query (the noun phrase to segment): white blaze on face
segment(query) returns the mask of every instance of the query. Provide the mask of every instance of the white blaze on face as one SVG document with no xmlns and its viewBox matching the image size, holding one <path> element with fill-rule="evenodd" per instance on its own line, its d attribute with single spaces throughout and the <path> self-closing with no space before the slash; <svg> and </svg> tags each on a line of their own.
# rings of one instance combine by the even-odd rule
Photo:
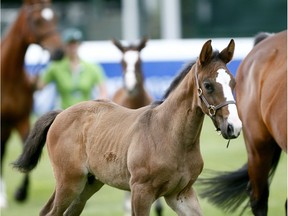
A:
<svg viewBox="0 0 288 216">
<path fill-rule="evenodd" d="M 225 101 L 235 101 L 234 98 L 233 94 L 229 85 L 231 78 L 225 69 L 220 69 L 216 72 L 218 72 L 217 79 L 216 77 L 216 82 L 218 82 L 222 86 L 225 99 L 227 100 Z M 228 116 L 227 122 L 233 126 L 234 130 L 234 135 L 237 136 L 238 136 L 242 128 L 242 123 L 240 119 L 239 118 L 236 105 L 234 104 L 228 104 L 229 118 Z"/>
<path fill-rule="evenodd" d="M 45 8 L 41 11 L 41 15 L 45 20 L 49 21 L 53 19 L 54 15 L 54 13 L 52 9 L 50 8 Z"/>
<path fill-rule="evenodd" d="M 128 51 L 124 53 L 124 61 L 125 61 L 127 65 L 126 72 L 124 76 L 124 80 L 126 88 L 131 91 L 132 90 L 133 90 L 137 83 L 135 71 L 136 69 L 136 63 L 139 57 L 139 52 L 137 51 Z"/>
</svg>

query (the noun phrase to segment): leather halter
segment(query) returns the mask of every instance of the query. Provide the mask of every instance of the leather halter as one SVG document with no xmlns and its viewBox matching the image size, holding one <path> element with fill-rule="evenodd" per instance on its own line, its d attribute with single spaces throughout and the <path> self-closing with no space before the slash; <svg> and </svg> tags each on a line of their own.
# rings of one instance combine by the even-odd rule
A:
<svg viewBox="0 0 288 216">
<path fill-rule="evenodd" d="M 210 117 L 214 117 L 216 114 L 217 110 L 221 109 L 221 108 L 230 104 L 236 104 L 236 102 L 231 100 L 230 101 L 226 101 L 215 106 L 210 104 L 209 103 L 205 97 L 203 93 L 203 91 L 199 84 L 199 82 L 196 70 L 194 70 L 195 77 L 196 81 L 198 95 L 202 101 L 203 101 L 206 106 L 208 110 L 209 115 Z"/>
</svg>

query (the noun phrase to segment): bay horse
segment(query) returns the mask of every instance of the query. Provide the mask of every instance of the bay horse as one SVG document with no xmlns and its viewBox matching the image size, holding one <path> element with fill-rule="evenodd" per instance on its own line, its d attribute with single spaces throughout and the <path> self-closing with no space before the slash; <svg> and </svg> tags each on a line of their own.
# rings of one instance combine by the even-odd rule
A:
<svg viewBox="0 0 288 216">
<path fill-rule="evenodd" d="M 6 148 L 7 141 L 9 138 L 13 129 L 16 129 L 19 133 L 23 142 L 29 134 L 29 119 L 33 104 L 33 95 L 35 83 L 27 74 L 24 69 L 24 57 L 29 45 L 33 43 L 39 44 L 44 48 L 48 49 L 52 55 L 62 48 L 62 43 L 59 35 L 56 29 L 56 17 L 54 11 L 52 10 L 50 0 L 25 0 L 18 14 L 18 16 L 1 42 L 1 57 L 0 61 L 1 67 L 1 182 L 2 180 L 2 166 Z M 25 200 L 27 195 L 27 189 L 29 181 L 28 175 L 26 175 L 22 184 L 15 195 L 16 200 L 21 201 Z M 4 198 L 6 196 L 2 190 L 0 199 L 3 201 L 0 205 L 4 207 L 6 202 Z"/>
<path fill-rule="evenodd" d="M 262 216 L 267 215 L 268 209 L 269 184 L 277 167 L 281 152 L 283 151 L 287 153 L 287 53 L 287 30 L 271 36 L 260 34 L 255 38 L 255 46 L 243 60 L 238 69 L 236 76 L 236 98 L 239 115 L 243 123 L 243 134 L 248 156 L 248 163 L 238 170 L 234 171 L 217 173 L 214 177 L 202 180 L 202 183 L 206 188 L 202 195 L 219 207 L 230 212 L 235 211 L 250 195 L 250 204 L 253 214 L 257 216 Z"/>
<path fill-rule="evenodd" d="M 142 69 L 142 62 L 140 57 L 140 53 L 142 49 L 146 46 L 147 38 L 143 38 L 138 45 L 131 44 L 127 46 L 123 46 L 119 40 L 113 39 L 112 41 L 115 46 L 123 53 L 123 57 L 121 61 L 122 67 L 123 81 L 123 87 L 117 90 L 112 99 L 112 101 L 128 108 L 135 109 L 148 105 L 152 102 L 152 98 L 149 95 L 145 89 L 144 84 L 144 75 Z"/>
<path fill-rule="evenodd" d="M 148 38 L 143 38 L 137 45 L 131 44 L 124 46 L 119 40 L 113 39 L 112 41 L 115 46 L 122 52 L 123 56 L 121 62 L 122 67 L 123 83 L 123 87 L 117 90 L 112 99 L 116 103 L 122 106 L 133 109 L 137 109 L 148 105 L 152 102 L 152 98 L 145 89 L 144 84 L 144 76 L 142 68 L 142 62 L 140 56 L 141 51 L 146 45 Z M 124 207 L 125 215 L 131 215 L 131 193 L 126 192 L 125 197 Z M 155 210 L 158 216 L 161 216 L 163 208 L 161 203 L 159 199 L 156 202 Z"/>
<path fill-rule="evenodd" d="M 199 57 L 194 65 L 186 68 L 181 74 L 181 79 L 177 79 L 170 88 L 170 93 L 162 103 L 153 104 L 137 109 L 130 109 L 107 100 L 99 100 L 82 102 L 62 111 L 52 111 L 39 118 L 25 143 L 24 149 L 18 160 L 14 162 L 14 167 L 23 172 L 29 172 L 36 167 L 46 140 L 49 156 L 56 181 L 56 188 L 50 199 L 41 211 L 40 215 L 79 215 L 83 210 L 87 200 L 105 184 L 124 190 L 131 191 L 132 197 L 131 203 L 133 216 L 145 216 L 149 215 L 151 204 L 160 197 L 164 196 L 167 203 L 178 215 L 202 215 L 196 193 L 192 187 L 203 167 L 199 140 L 205 114 L 209 115 L 217 128 L 225 139 L 232 139 L 238 137 L 242 128 L 242 124 L 238 116 L 236 105 L 232 92 L 235 86 L 235 80 L 226 65 L 233 57 L 235 43 L 232 39 L 227 47 L 220 52 L 213 52 L 210 39 L 203 45 Z"/>
</svg>

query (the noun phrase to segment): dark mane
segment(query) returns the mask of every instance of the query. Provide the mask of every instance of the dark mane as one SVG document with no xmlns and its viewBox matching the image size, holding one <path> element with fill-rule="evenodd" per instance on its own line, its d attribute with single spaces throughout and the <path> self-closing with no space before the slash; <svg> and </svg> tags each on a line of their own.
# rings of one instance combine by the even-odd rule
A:
<svg viewBox="0 0 288 216">
<path fill-rule="evenodd" d="M 195 60 L 194 60 L 190 62 L 184 65 L 184 66 L 180 71 L 177 76 L 172 82 L 169 87 L 166 91 L 162 99 L 165 100 L 169 95 L 179 84 L 184 78 L 187 75 L 191 68 L 196 62 Z M 219 52 L 220 51 L 216 50 L 213 53 L 213 57 L 211 58 L 215 60 L 219 59 Z"/>
<path fill-rule="evenodd" d="M 257 45 L 259 43 L 263 40 L 272 35 L 273 35 L 273 34 L 265 32 L 261 32 L 257 34 L 254 38 L 254 42 L 253 46 Z"/>
<path fill-rule="evenodd" d="M 184 66 L 180 71 L 177 76 L 172 82 L 169 87 L 166 91 L 162 99 L 163 100 L 165 100 L 169 95 L 179 84 L 181 82 L 191 69 L 191 68 L 195 63 L 195 61 L 191 61 L 193 62 L 190 62 L 185 65 Z"/>
<path fill-rule="evenodd" d="M 169 87 L 166 91 L 164 95 L 160 101 L 155 101 L 152 103 L 153 107 L 161 104 L 169 95 L 179 84 L 184 78 L 187 75 L 191 68 L 195 63 L 195 61 L 192 61 L 188 63 L 184 65 L 184 66 L 180 71 L 177 76 L 172 82 Z"/>
<path fill-rule="evenodd" d="M 155 101 L 151 104 L 156 106 L 162 103 L 179 84 L 184 78 L 187 75 L 191 68 L 196 62 L 194 59 L 193 61 L 189 62 L 186 64 L 184 66 L 180 71 L 177 76 L 172 82 L 169 87 L 166 91 L 163 97 L 160 101 Z M 219 59 L 219 51 L 214 49 L 212 59 L 215 60 Z"/>
</svg>

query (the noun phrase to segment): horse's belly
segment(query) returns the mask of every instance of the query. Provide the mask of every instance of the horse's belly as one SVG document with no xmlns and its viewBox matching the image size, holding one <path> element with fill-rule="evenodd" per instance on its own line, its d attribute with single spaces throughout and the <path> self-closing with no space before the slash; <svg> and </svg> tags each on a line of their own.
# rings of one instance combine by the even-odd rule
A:
<svg viewBox="0 0 288 216">
<path fill-rule="evenodd" d="M 130 175 L 128 171 L 127 166 L 125 165 L 116 158 L 116 156 L 111 153 L 106 154 L 108 155 L 103 155 L 104 159 L 98 161 L 98 165 L 93 162 L 93 164 L 89 163 L 90 168 L 95 176 L 96 179 L 108 185 L 124 190 L 129 190 L 129 183 Z"/>
<path fill-rule="evenodd" d="M 113 145 L 109 147 L 109 145 L 102 146 L 101 144 L 97 145 L 98 143 L 94 144 L 95 148 L 91 149 L 88 156 L 89 170 L 91 170 L 95 176 L 95 178 L 102 182 L 106 184 L 120 189 L 129 190 L 129 184 L 130 174 L 127 167 L 127 159 L 124 148 L 119 149 L 120 147 L 118 142 L 118 148 Z"/>
</svg>

